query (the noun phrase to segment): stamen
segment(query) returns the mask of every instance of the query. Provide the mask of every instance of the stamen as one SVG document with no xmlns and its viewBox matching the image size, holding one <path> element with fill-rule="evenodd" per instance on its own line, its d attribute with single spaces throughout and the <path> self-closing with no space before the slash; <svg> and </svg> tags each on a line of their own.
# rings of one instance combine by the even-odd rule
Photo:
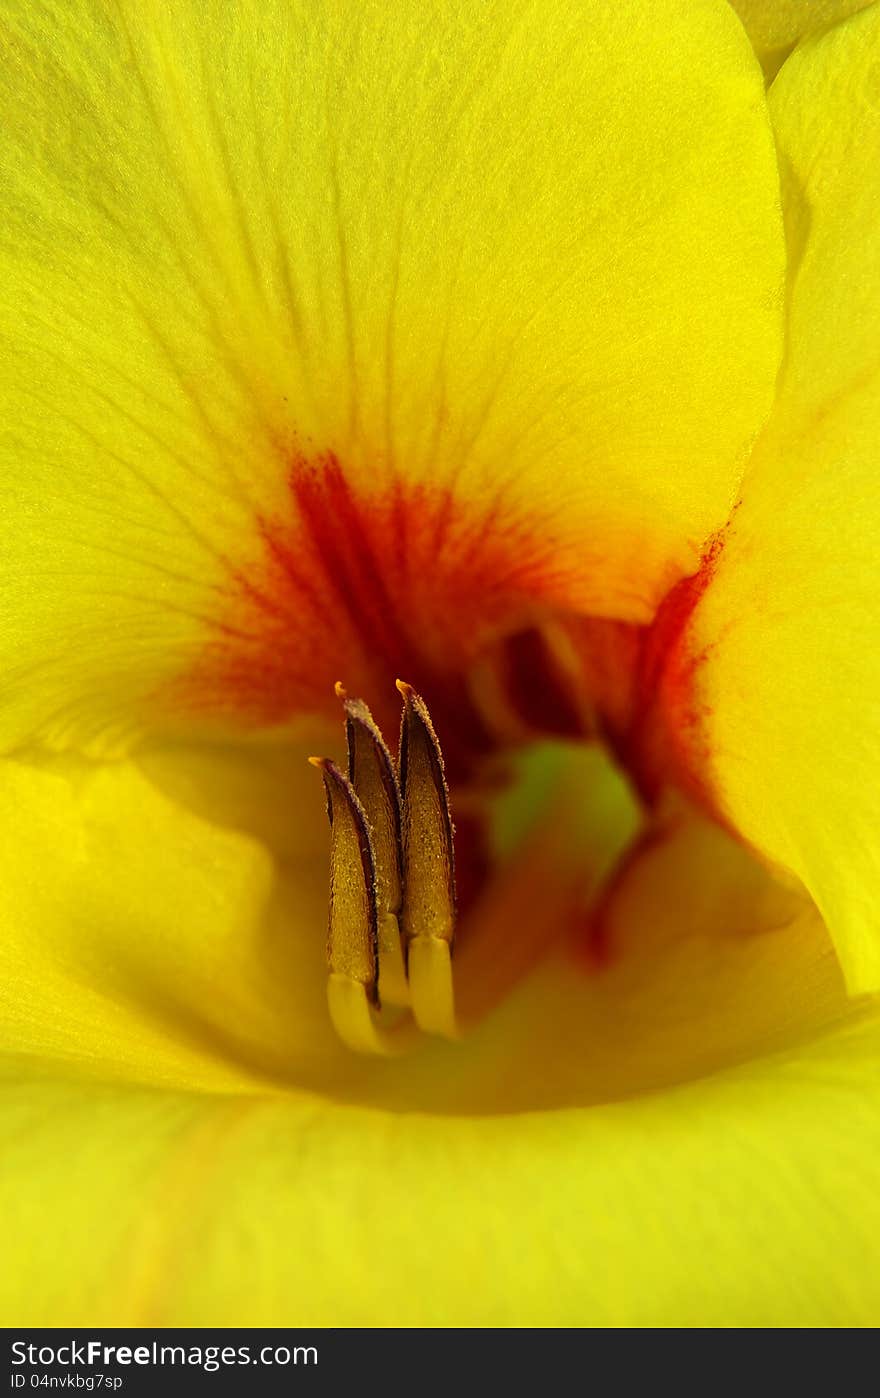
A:
<svg viewBox="0 0 880 1398">
<path fill-rule="evenodd" d="M 336 694 L 343 702 L 345 712 L 349 770 L 348 775 L 366 816 L 374 859 L 376 887 L 379 970 L 379 990 L 383 1004 L 408 1006 L 410 1001 L 400 935 L 399 916 L 401 911 L 403 880 L 401 838 L 401 802 L 398 781 L 391 755 L 367 705 L 359 699 L 350 698 L 341 684 L 336 683 Z"/>
<path fill-rule="evenodd" d="M 416 1027 L 424 1032 L 457 1038 L 451 959 L 456 912 L 453 835 L 442 755 L 425 703 L 408 684 L 396 681 L 404 701 L 398 771 L 367 705 L 349 697 L 340 683 L 334 687 L 345 708 L 349 774 L 347 778 L 329 758 L 308 759 L 323 772 L 331 827 L 328 1005 L 335 1028 L 347 1046 L 364 1053 L 398 1053 L 406 1048 Z M 413 1010 L 389 1026 L 385 1012 L 380 1016 L 380 1002 Z"/>
<path fill-rule="evenodd" d="M 404 700 L 400 742 L 399 770 L 402 801 L 402 838 L 404 882 L 402 917 L 412 1009 L 421 1030 L 454 1038 L 457 1034 L 454 1005 L 451 960 L 456 911 L 453 834 L 442 756 L 426 705 L 410 686 L 398 679 L 396 685 Z"/>
<path fill-rule="evenodd" d="M 328 952 L 329 973 L 327 992 L 329 1013 L 337 1033 L 350 1048 L 360 1052 L 385 1054 L 399 1052 L 405 1046 L 398 1036 L 388 1032 L 377 1021 L 373 1007 L 378 1008 L 378 915 L 374 857 L 366 815 L 351 783 L 330 759 L 314 757 L 308 760 L 323 773 L 331 831 L 331 865 Z"/>
</svg>

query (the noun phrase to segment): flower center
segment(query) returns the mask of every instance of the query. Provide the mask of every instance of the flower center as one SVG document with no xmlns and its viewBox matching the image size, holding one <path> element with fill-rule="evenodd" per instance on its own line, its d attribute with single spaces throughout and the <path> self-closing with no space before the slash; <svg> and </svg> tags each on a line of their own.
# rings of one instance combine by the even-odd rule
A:
<svg viewBox="0 0 880 1398">
<path fill-rule="evenodd" d="M 281 724 L 297 712 L 325 716 L 337 672 L 374 707 L 342 694 L 348 737 L 347 771 L 319 758 L 332 821 L 328 1001 L 337 1036 L 358 1052 L 383 1055 L 407 1048 L 421 1035 L 453 1037 L 494 1015 L 541 963 L 573 942 L 598 954 L 578 957 L 584 971 L 637 959 L 618 929 L 642 870 L 664 854 L 670 800 L 715 814 L 714 793 L 699 784 L 707 765 L 693 674 L 702 661 L 686 645 L 687 620 L 713 572 L 720 540 L 712 540 L 698 572 L 677 582 L 650 614 L 608 596 L 590 612 L 558 572 L 553 534 L 506 516 L 501 530 L 477 503 L 466 507 L 453 491 L 356 486 L 334 457 L 295 457 L 289 477 L 291 508 L 261 517 L 260 554 L 236 577 L 227 629 L 195 674 L 193 695 L 218 696 L 262 726 Z M 523 843 L 496 848 L 496 817 L 506 802 L 516 805 L 522 757 L 555 739 L 566 743 L 571 774 L 557 771 L 564 801 L 555 796 L 521 832 Z M 583 833 L 585 806 L 597 811 L 607 773 L 626 791 L 625 806 Z M 403 673 L 419 692 L 405 686 L 400 755 L 392 757 L 383 738 L 397 722 L 393 675 Z M 352 1071 L 397 1072 L 390 1064 L 355 1065 Z M 600 976 L 579 976 L 579 989 L 591 995 Z M 629 920 L 654 926 L 656 905 Z M 456 825 L 454 855 L 447 783 Z"/>
<path fill-rule="evenodd" d="M 572 932 L 598 956 L 576 957 L 582 970 L 603 957 L 602 919 L 590 921 L 589 909 L 604 879 L 642 826 L 638 797 L 622 775 L 615 778 L 624 797 L 601 832 L 583 829 L 584 792 L 597 780 L 596 758 L 608 764 L 584 724 L 550 665 L 545 637 L 508 637 L 494 661 L 495 686 L 481 692 L 489 731 L 499 734 L 466 764 L 457 765 L 454 789 L 458 826 L 453 828 L 446 765 L 426 702 L 407 682 L 396 681 L 403 704 L 398 757 L 394 758 L 368 706 L 336 683 L 336 694 L 344 709 L 348 759 L 345 772 L 328 756 L 308 759 L 324 777 L 331 833 L 327 999 L 331 1020 L 342 1042 L 357 1052 L 387 1056 L 407 1052 L 423 1033 L 455 1040 L 501 1000 L 561 932 Z M 530 685 L 547 678 L 548 707 L 518 703 L 517 663 L 529 660 Z M 546 741 L 560 715 L 559 735 L 572 729 L 578 741 L 550 744 Z M 528 772 L 533 764 L 542 767 L 549 791 L 537 789 Z M 453 992 L 453 950 L 458 922 L 463 934 Z M 465 872 L 464 890 L 457 888 L 457 868 Z"/>
<path fill-rule="evenodd" d="M 457 1032 L 452 981 L 452 951 L 456 914 L 453 832 L 442 754 L 426 705 L 407 683 L 396 681 L 404 703 L 397 765 L 363 700 L 349 698 L 340 684 L 336 690 L 345 708 L 349 774 L 344 774 L 329 757 L 310 759 L 323 773 L 331 828 L 328 1007 L 339 1038 L 356 1051 L 391 1054 L 407 1048 L 413 1029 L 454 1038 Z"/>
</svg>

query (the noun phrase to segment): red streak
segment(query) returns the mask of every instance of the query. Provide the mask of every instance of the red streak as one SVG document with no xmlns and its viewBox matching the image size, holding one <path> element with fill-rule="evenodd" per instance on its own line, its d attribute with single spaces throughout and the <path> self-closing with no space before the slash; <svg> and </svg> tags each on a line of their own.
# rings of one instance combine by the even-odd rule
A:
<svg viewBox="0 0 880 1398">
<path fill-rule="evenodd" d="M 214 637 L 175 694 L 189 712 L 252 727 L 279 725 L 300 713 L 336 715 L 335 680 L 368 699 L 386 733 L 395 734 L 399 711 L 394 679 L 402 676 L 424 694 L 435 720 L 453 783 L 470 775 L 474 760 L 494 742 L 470 696 L 466 677 L 477 657 L 494 650 L 509 704 L 535 735 L 583 736 L 584 696 L 592 703 L 597 728 L 649 805 L 671 780 L 711 805 L 702 775 L 705 765 L 704 718 L 695 678 L 705 656 L 690 649 L 688 623 L 712 577 L 723 542 L 722 534 L 707 548 L 699 571 L 672 587 L 650 627 L 571 616 L 567 624 L 582 657 L 581 693 L 574 703 L 570 675 L 561 675 L 535 626 L 557 610 L 560 577 L 541 546 L 538 520 L 526 527 L 507 520 L 491 498 L 480 511 L 446 489 L 396 482 L 382 493 L 356 493 L 334 453 L 310 459 L 297 455 L 289 468 L 289 505 L 283 517 L 255 521 L 261 547 L 249 569 L 235 572 Z"/>
<path fill-rule="evenodd" d="M 635 661 L 632 713 L 624 732 L 617 731 L 609 741 L 646 804 L 653 805 L 664 786 L 677 786 L 712 812 L 715 802 L 706 777 L 708 750 L 704 724 L 711 710 L 699 697 L 697 676 L 708 652 L 694 650 L 689 630 L 691 619 L 713 577 L 724 543 L 726 531 L 720 532 L 705 550 L 699 571 L 675 584 L 662 603 L 652 624 L 641 633 Z"/>
<path fill-rule="evenodd" d="M 493 638 L 527 625 L 541 609 L 546 577 L 537 532 L 466 510 L 449 490 L 397 483 L 381 495 L 356 494 L 336 456 L 330 452 L 313 460 L 298 455 L 289 473 L 289 509 L 284 517 L 256 521 L 262 556 L 245 572 L 236 573 L 217 639 L 209 643 L 178 695 L 188 710 L 252 726 L 276 725 L 301 712 L 336 714 L 335 680 L 366 698 L 389 735 L 399 723 L 399 699 L 393 681 L 400 675 L 425 695 L 440 734 L 451 778 L 458 776 L 492 742 L 468 694 L 465 677 L 476 656 Z"/>
</svg>

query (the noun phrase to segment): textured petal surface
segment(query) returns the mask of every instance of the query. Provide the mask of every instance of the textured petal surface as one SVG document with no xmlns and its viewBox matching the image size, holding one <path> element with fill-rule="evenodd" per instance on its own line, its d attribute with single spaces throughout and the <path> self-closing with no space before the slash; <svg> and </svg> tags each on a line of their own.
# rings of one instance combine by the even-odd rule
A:
<svg viewBox="0 0 880 1398">
<path fill-rule="evenodd" d="M 801 38 L 819 33 L 871 4 L 875 0 L 729 0 L 741 19 L 760 59 L 773 77 L 784 58 Z"/>
<path fill-rule="evenodd" d="M 771 104 L 782 166 L 788 234 L 794 260 L 788 351 L 777 409 L 758 447 L 714 575 L 698 603 L 668 678 L 667 699 L 673 721 L 729 819 L 746 837 L 801 878 L 824 913 L 854 990 L 880 986 L 880 844 L 880 497 L 877 484 L 880 429 L 880 12 L 875 7 L 797 50 L 772 87 Z"/>
<path fill-rule="evenodd" d="M 759 75 L 738 23 L 722 5 L 699 3 L 560 6 L 513 0 L 497 7 L 433 0 L 428 7 L 299 3 L 75 3 L 6 6 L 1 24 L 6 190 L 2 240 L 4 422 L 0 735 L 6 747 L 34 736 L 109 751 L 139 729 L 193 711 L 271 722 L 324 696 L 344 659 L 356 673 L 358 644 L 390 667 L 421 646 L 459 666 L 481 636 L 536 608 L 565 605 L 643 620 L 673 579 L 692 569 L 705 536 L 727 516 L 750 443 L 767 413 L 778 356 L 782 246 L 775 161 Z"/>
<path fill-rule="evenodd" d="M 868 1325 L 878 1303 L 877 1207 L 873 1165 L 880 1134 L 877 1021 L 848 1006 L 822 925 L 717 828 L 684 816 L 621 877 L 604 925 L 605 969 L 591 972 L 561 948 L 460 1045 L 431 1046 L 400 1064 L 357 1060 L 332 1039 L 323 1002 L 327 837 L 313 780 L 299 754 L 258 753 L 149 752 L 140 767 L 51 760 L 41 770 L 10 761 L 0 767 L 2 977 L 0 1008 L 0 1205 L 5 1223 L 0 1319 L 12 1324 L 725 1324 Z M 548 919 L 553 879 L 531 890 L 533 917 Z M 286 830 L 276 818 L 281 803 L 295 815 Z M 674 1085 L 724 1066 L 716 1077 Z"/>
<path fill-rule="evenodd" d="M 5 1325 L 167 1324 L 871 1326 L 880 1305 L 880 1216 L 874 1164 L 880 1144 L 880 1031 L 875 1019 L 799 1051 L 680 1088 L 606 1107 L 490 1118 L 399 1115 L 288 1097 L 205 1096 L 5 1075 L 0 1100 L 4 1147 L 0 1178 L 5 1226 L 0 1312 Z"/>
<path fill-rule="evenodd" d="M 663 1085 L 795 1043 L 838 1022 L 848 1011 L 838 968 L 820 920 L 797 896 L 775 884 L 738 844 L 706 821 L 681 817 L 619 875 L 601 920 L 601 969 L 581 932 L 571 948 L 571 876 L 581 886 L 601 853 L 599 833 L 588 835 L 574 871 L 544 859 L 523 877 L 517 850 L 499 883 L 509 900 L 462 929 L 455 965 L 460 1004 L 478 1004 L 466 1039 L 456 1047 L 429 1040 L 411 1057 L 388 1062 L 356 1057 L 342 1047 L 331 1030 L 325 1003 L 328 840 L 319 786 L 300 753 L 257 760 L 214 755 L 207 778 L 205 754 L 155 753 L 143 763 L 90 767 L 61 758 L 39 772 L 15 761 L 0 765 L 0 846 L 5 850 L 0 891 L 0 1053 L 72 1075 L 204 1091 L 308 1090 L 344 1100 L 443 1113 L 494 1113 L 593 1102 Z M 260 827 L 284 801 L 290 813 L 284 839 L 269 846 Z M 495 996 L 491 992 L 497 962 L 515 965 L 522 934 L 531 953 Z M 599 770 L 593 778 L 594 822 L 608 816 Z"/>
</svg>

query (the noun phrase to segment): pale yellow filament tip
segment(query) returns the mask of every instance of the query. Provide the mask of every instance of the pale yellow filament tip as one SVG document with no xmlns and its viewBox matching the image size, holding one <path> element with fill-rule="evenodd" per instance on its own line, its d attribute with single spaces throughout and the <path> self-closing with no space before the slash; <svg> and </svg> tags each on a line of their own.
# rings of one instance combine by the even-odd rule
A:
<svg viewBox="0 0 880 1398">
<path fill-rule="evenodd" d="M 410 997 L 398 919 L 394 912 L 379 913 L 378 924 L 379 986 L 383 1004 L 402 1007 L 409 1005 Z"/>
<path fill-rule="evenodd" d="M 458 1037 L 455 1013 L 451 951 L 449 941 L 433 936 L 412 938 L 408 950 L 408 967 L 411 1010 L 419 1029 L 426 1033 L 452 1038 Z"/>
<path fill-rule="evenodd" d="M 336 1033 L 347 1047 L 358 1053 L 383 1056 L 393 1056 L 410 1051 L 417 1032 L 408 1015 L 397 1027 L 386 1028 L 380 1023 L 376 1012 L 371 1005 L 364 985 L 350 976 L 332 971 L 327 980 L 327 999 L 330 1017 Z"/>
</svg>

